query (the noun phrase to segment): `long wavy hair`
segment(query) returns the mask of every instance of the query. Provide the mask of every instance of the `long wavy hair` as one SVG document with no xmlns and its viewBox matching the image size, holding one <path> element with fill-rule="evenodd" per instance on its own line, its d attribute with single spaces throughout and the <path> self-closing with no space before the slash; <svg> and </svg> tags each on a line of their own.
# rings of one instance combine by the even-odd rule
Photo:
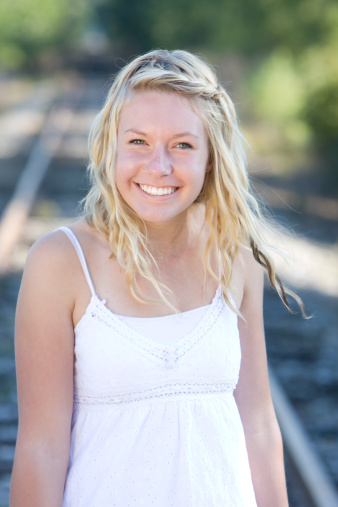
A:
<svg viewBox="0 0 338 507">
<path fill-rule="evenodd" d="M 205 250 L 204 262 L 206 271 L 221 284 L 225 299 L 231 308 L 240 313 L 233 305 L 229 292 L 234 258 L 240 245 L 251 250 L 257 262 L 266 269 L 270 282 L 287 308 L 292 311 L 286 295 L 291 295 L 305 312 L 300 298 L 293 292 L 285 287 L 276 273 L 272 256 L 272 247 L 266 239 L 266 233 L 273 229 L 271 222 L 262 211 L 250 188 L 243 137 L 239 129 L 235 108 L 228 94 L 218 81 L 212 68 L 198 57 L 185 51 L 154 50 L 133 60 L 118 73 L 108 93 L 104 106 L 94 121 L 89 138 L 89 173 L 91 188 L 84 202 L 84 215 L 90 225 L 105 235 L 110 245 L 112 253 L 126 273 L 126 278 L 130 291 L 137 300 L 144 302 L 149 301 L 139 288 L 136 275 L 140 275 L 151 282 L 161 300 L 175 310 L 175 305 L 171 292 L 158 279 L 156 262 L 148 249 L 145 223 L 122 198 L 115 184 L 115 164 L 117 152 L 117 136 L 120 114 L 134 91 L 152 90 L 177 93 L 187 99 L 191 107 L 203 120 L 209 138 L 211 170 L 206 173 L 204 184 L 196 202 L 205 204 L 205 220 L 208 225 L 209 235 Z M 215 272 L 212 266 L 212 255 L 217 255 L 220 271 Z"/>
</svg>

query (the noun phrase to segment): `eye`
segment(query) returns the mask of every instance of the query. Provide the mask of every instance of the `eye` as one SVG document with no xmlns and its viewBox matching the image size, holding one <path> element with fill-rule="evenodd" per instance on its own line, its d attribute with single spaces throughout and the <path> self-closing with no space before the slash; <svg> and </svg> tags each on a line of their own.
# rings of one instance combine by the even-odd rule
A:
<svg viewBox="0 0 338 507">
<path fill-rule="evenodd" d="M 129 141 L 129 144 L 133 144 L 140 145 L 146 144 L 144 143 L 146 142 L 141 139 L 133 139 Z"/>
<path fill-rule="evenodd" d="M 188 143 L 185 142 L 181 142 L 177 144 L 177 148 L 178 147 L 182 149 L 192 149 L 192 145 Z"/>
</svg>

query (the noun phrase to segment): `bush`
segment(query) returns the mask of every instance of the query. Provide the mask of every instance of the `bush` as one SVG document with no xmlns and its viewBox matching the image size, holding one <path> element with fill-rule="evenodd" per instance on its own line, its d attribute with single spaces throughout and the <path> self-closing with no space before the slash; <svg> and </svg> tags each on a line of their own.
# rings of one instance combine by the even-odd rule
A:
<svg viewBox="0 0 338 507">
<path fill-rule="evenodd" d="M 64 48 L 68 43 L 76 38 L 82 30 L 88 16 L 89 10 L 86 0 L 2 0 L 0 4 L 0 66 L 8 68 L 14 68 L 23 64 L 32 62 L 40 54 L 46 50 L 53 48 Z"/>
</svg>

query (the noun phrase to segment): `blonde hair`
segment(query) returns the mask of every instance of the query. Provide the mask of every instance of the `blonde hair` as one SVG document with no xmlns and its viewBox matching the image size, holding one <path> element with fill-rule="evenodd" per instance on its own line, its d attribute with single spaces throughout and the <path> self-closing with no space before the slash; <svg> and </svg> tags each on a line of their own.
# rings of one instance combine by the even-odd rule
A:
<svg viewBox="0 0 338 507">
<path fill-rule="evenodd" d="M 147 301 L 137 284 L 136 273 L 140 274 L 152 283 L 162 301 L 174 309 L 169 290 L 156 279 L 156 263 L 147 246 L 145 222 L 124 202 L 115 184 L 115 167 L 117 144 L 117 132 L 121 111 L 130 98 L 130 92 L 140 90 L 154 90 L 166 92 L 175 92 L 188 99 L 193 110 L 202 118 L 209 138 L 211 170 L 207 172 L 202 190 L 196 201 L 205 204 L 205 218 L 210 231 L 205 251 L 205 267 L 212 277 L 219 280 L 219 273 L 215 273 L 211 265 L 211 254 L 216 252 L 221 270 L 221 283 L 225 299 L 234 310 L 229 293 L 233 261 L 239 246 L 251 249 L 257 262 L 266 269 L 271 284 L 277 292 L 286 307 L 291 310 L 286 294 L 292 295 L 298 302 L 303 312 L 302 302 L 293 292 L 285 288 L 276 273 L 271 255 L 271 248 L 263 235 L 270 227 L 250 189 L 242 134 L 239 129 L 234 106 L 226 91 L 219 83 L 212 69 L 198 57 L 185 51 L 155 50 L 133 60 L 117 74 L 107 96 L 104 106 L 96 118 L 91 130 L 89 140 L 90 163 L 89 168 L 91 188 L 85 200 L 85 217 L 91 226 L 105 234 L 114 256 L 125 270 L 127 283 L 134 297 L 140 301 Z"/>
</svg>

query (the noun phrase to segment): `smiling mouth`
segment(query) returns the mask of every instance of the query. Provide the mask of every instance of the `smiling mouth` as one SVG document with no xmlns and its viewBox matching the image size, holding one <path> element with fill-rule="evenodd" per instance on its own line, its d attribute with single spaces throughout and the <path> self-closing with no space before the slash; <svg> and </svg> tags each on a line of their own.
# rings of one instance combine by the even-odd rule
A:
<svg viewBox="0 0 338 507">
<path fill-rule="evenodd" d="M 139 184 L 138 185 L 143 191 L 149 195 L 156 195 L 160 196 L 165 195 L 169 195 L 175 192 L 178 188 L 179 187 L 156 187 L 147 185 Z"/>
</svg>

